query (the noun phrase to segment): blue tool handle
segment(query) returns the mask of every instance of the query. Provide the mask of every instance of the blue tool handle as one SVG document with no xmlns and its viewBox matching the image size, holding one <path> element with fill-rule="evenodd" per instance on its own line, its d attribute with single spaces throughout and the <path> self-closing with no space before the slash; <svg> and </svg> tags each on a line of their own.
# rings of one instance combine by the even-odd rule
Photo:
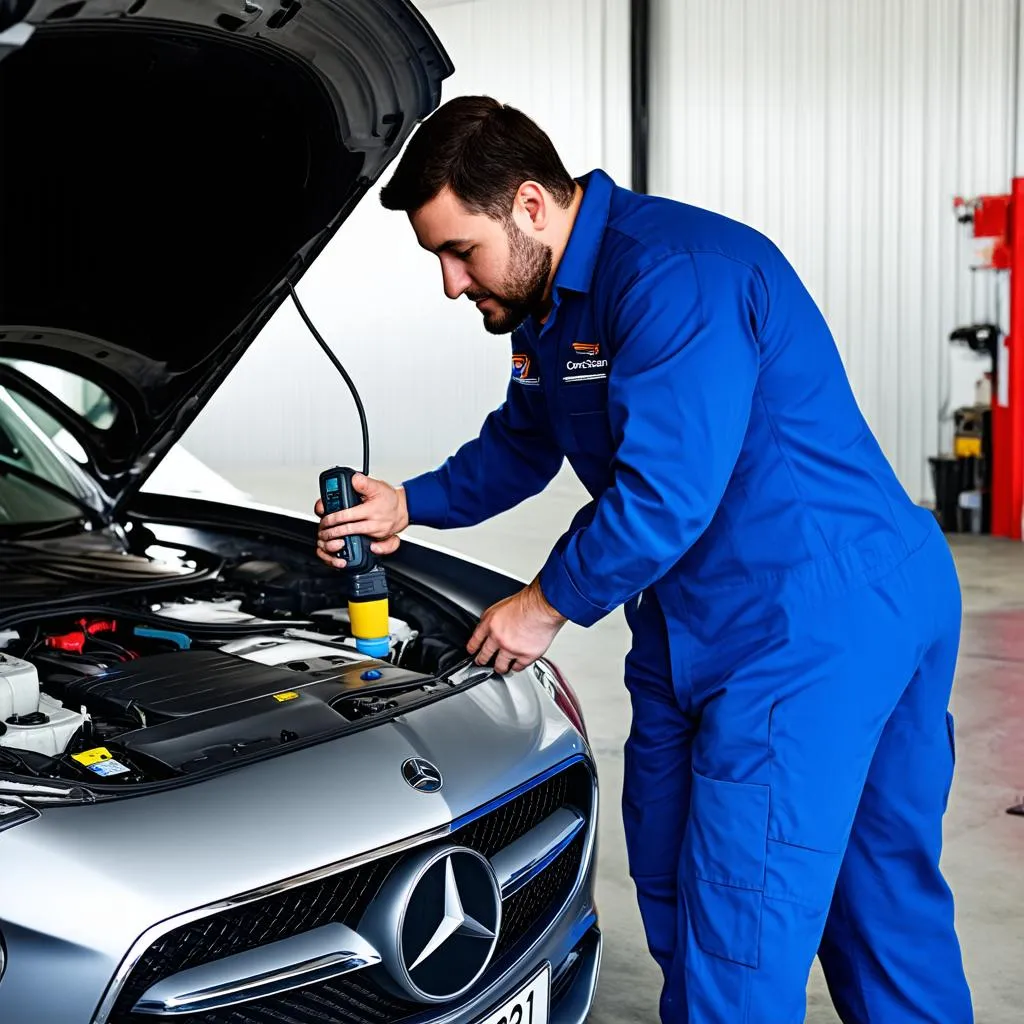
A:
<svg viewBox="0 0 1024 1024">
<path fill-rule="evenodd" d="M 347 467 L 334 467 L 322 472 L 319 479 L 320 493 L 325 515 L 356 506 L 362 501 L 352 485 L 352 479 L 356 471 Z M 344 538 L 344 546 L 336 555 L 346 560 L 345 571 L 355 573 L 367 572 L 374 568 L 376 561 L 370 549 L 369 539 L 361 535 L 354 535 Z"/>
</svg>

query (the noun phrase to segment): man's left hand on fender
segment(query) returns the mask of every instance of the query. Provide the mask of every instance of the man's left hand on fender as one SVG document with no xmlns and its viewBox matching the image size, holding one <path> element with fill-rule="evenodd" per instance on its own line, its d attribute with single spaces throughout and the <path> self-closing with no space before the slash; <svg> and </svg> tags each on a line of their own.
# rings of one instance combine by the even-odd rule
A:
<svg viewBox="0 0 1024 1024">
<path fill-rule="evenodd" d="M 536 580 L 518 593 L 492 606 L 483 615 L 467 646 L 469 653 L 474 656 L 477 664 L 488 665 L 493 657 L 496 671 L 501 674 L 525 669 L 545 653 L 567 620 L 551 606 Z"/>
</svg>

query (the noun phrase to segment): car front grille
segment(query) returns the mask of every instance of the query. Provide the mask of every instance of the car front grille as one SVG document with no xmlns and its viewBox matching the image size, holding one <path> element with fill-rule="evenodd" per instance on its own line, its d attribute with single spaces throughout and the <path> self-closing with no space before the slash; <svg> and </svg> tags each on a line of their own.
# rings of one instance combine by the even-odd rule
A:
<svg viewBox="0 0 1024 1024">
<path fill-rule="evenodd" d="M 293 991 L 274 998 L 244 1004 L 198 1015 L 172 1018 L 192 1024 L 401 1024 L 423 1008 L 407 1003 L 389 996 L 371 984 L 343 976 L 336 981 Z M 131 1020 L 147 1021 L 152 1024 L 153 1018 L 132 1017 Z"/>
<path fill-rule="evenodd" d="M 264 945 L 334 921 L 349 922 L 368 904 L 399 857 L 391 856 L 349 871 L 240 908 L 203 918 L 169 932 L 150 946 L 133 972 L 119 1000 L 112 1019 L 119 1020 L 119 1012 L 127 1011 L 147 989 L 161 979 L 202 964 Z"/>
<path fill-rule="evenodd" d="M 147 949 L 129 976 L 109 1018 L 109 1024 L 151 1024 L 153 1017 L 130 1012 L 141 995 L 156 982 L 179 972 L 336 921 L 355 928 L 392 868 L 402 859 L 402 854 L 392 854 L 359 867 L 269 896 L 242 907 L 216 913 L 167 932 Z M 274 997 L 216 1011 L 174 1017 L 182 1024 L 395 1024 L 423 1015 L 425 1007 L 390 995 L 375 982 L 382 968 L 374 968 Z M 452 832 L 449 841 L 474 849 L 489 857 L 521 837 L 561 807 L 572 806 L 591 818 L 592 780 L 587 766 L 579 762 Z M 581 869 L 588 838 L 585 830 L 542 873 L 504 901 L 502 926 L 491 972 L 502 970 L 545 928 L 570 895 Z"/>
</svg>

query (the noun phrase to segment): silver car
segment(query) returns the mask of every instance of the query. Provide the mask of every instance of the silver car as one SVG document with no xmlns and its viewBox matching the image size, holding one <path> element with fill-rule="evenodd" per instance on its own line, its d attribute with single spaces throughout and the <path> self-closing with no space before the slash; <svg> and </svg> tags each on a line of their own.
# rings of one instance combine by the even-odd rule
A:
<svg viewBox="0 0 1024 1024">
<path fill-rule="evenodd" d="M 588 1016 L 602 945 L 592 894 L 598 786 L 578 700 L 550 661 L 504 678 L 473 664 L 464 647 L 482 610 L 522 585 L 502 573 L 408 539 L 387 565 L 391 611 L 387 657 L 367 657 L 351 637 L 345 576 L 314 559 L 315 520 L 249 503 L 150 493 L 143 487 L 309 265 L 397 153 L 417 122 L 437 106 L 451 63 L 424 20 L 403 0 L 0 0 L 0 823 L 0 1020 L 5 1024 L 377 1024 L 577 1024 Z"/>
</svg>

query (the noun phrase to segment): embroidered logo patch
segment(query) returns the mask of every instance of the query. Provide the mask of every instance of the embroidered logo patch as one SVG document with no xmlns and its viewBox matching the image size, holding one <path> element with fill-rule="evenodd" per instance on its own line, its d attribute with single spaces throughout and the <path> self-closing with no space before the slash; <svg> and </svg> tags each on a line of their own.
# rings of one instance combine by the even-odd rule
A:
<svg viewBox="0 0 1024 1024">
<path fill-rule="evenodd" d="M 531 361 L 528 355 L 519 353 L 512 355 L 512 379 L 518 383 L 525 386 L 538 386 L 540 381 L 538 376 L 530 377 Z"/>
<path fill-rule="evenodd" d="M 586 358 L 568 360 L 565 365 L 567 373 L 563 378 L 564 382 L 571 383 L 595 381 L 607 378 L 609 363 L 607 359 L 598 358 L 600 354 L 600 343 L 573 342 L 571 347 L 575 355 Z"/>
</svg>

